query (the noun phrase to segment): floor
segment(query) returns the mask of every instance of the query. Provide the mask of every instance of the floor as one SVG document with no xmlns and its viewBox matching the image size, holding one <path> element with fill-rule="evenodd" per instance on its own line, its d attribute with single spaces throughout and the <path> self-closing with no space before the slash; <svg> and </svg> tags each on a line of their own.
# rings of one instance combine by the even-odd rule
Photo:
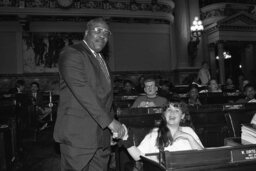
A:
<svg viewBox="0 0 256 171">
<path fill-rule="evenodd" d="M 23 171 L 59 171 L 60 169 L 60 155 L 58 151 L 58 147 L 56 143 L 54 142 L 52 134 L 53 132 L 53 127 L 51 126 L 40 132 L 39 137 L 38 135 L 38 140 L 35 142 L 33 138 L 29 137 L 24 140 L 23 144 L 23 148 L 19 153 L 19 157 L 14 169 L 12 170 Z"/>
<path fill-rule="evenodd" d="M 15 164 L 12 170 L 13 171 L 60 171 L 60 157 L 58 145 L 54 142 L 52 134 L 53 134 L 53 126 L 49 126 L 39 134 L 37 142 L 35 142 L 33 138 L 29 137 L 24 140 L 23 144 L 23 148 L 19 154 L 19 158 Z M 109 171 L 114 171 L 117 169 L 111 168 L 113 169 L 109 169 Z"/>
</svg>

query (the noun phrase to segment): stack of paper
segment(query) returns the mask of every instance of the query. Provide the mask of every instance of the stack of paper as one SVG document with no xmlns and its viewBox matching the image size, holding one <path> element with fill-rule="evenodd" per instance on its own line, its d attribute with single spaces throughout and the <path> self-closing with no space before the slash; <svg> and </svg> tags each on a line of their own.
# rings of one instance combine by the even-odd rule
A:
<svg viewBox="0 0 256 171">
<path fill-rule="evenodd" d="M 242 124 L 241 131 L 242 131 L 241 138 L 242 144 L 256 144 L 256 126 L 251 124 Z"/>
</svg>

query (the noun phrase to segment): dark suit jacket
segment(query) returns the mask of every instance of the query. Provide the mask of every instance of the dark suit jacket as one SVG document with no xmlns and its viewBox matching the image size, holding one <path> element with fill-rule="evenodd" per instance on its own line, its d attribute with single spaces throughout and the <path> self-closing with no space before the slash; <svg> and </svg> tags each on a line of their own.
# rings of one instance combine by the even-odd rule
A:
<svg viewBox="0 0 256 171">
<path fill-rule="evenodd" d="M 54 132 L 54 139 L 58 142 L 81 148 L 87 148 L 108 147 L 110 144 L 110 131 L 106 128 L 114 118 L 113 113 L 110 112 L 111 110 L 113 96 L 111 83 L 106 78 L 97 60 L 93 55 L 84 42 L 66 48 L 61 52 L 59 62 L 60 84 L 60 100 L 58 108 L 57 117 Z"/>
<path fill-rule="evenodd" d="M 33 93 L 31 92 L 29 92 L 28 95 L 28 97 L 30 101 L 29 100 L 31 106 L 32 105 L 36 105 L 42 107 L 44 107 L 47 103 L 49 101 L 44 101 L 43 93 L 41 92 L 37 92 L 36 98 L 33 97 Z"/>
</svg>

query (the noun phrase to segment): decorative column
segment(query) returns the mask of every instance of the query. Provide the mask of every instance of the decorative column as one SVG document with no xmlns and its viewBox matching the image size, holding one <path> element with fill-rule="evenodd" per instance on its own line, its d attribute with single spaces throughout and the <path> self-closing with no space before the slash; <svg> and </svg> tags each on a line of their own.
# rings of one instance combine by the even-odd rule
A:
<svg viewBox="0 0 256 171">
<path fill-rule="evenodd" d="M 177 68 L 183 68 L 188 66 L 188 58 L 187 47 L 190 37 L 190 23 L 188 7 L 188 1 L 186 0 L 179 0 L 175 2 L 175 18 L 174 22 L 175 30 L 176 47 L 177 51 L 176 56 L 177 54 L 177 62 L 176 64 Z"/>
<path fill-rule="evenodd" d="M 209 64 L 211 72 L 211 76 L 212 78 L 216 78 L 217 77 L 216 70 L 216 57 L 215 48 L 215 44 L 213 43 L 211 44 L 210 44 L 208 48 L 209 50 L 210 59 Z"/>
<path fill-rule="evenodd" d="M 253 71 L 254 67 L 254 57 L 253 53 L 254 49 L 252 44 L 248 44 L 246 48 L 245 49 L 245 57 L 243 65 L 243 69 L 247 78 L 247 79 L 252 80 L 253 80 L 253 75 L 254 75 Z"/>
<path fill-rule="evenodd" d="M 217 46 L 218 48 L 219 64 L 219 72 L 220 76 L 219 81 L 220 84 L 224 84 L 225 82 L 225 59 L 223 53 L 224 51 L 223 44 L 222 42 L 218 42 Z"/>
<path fill-rule="evenodd" d="M 192 0 L 194 1 L 188 0 L 189 19 L 189 29 L 193 21 L 196 16 L 200 19 L 200 15 L 199 0 Z M 202 47 L 204 40 L 203 33 L 201 37 L 200 36 L 200 41 L 197 47 L 198 48 L 197 51 L 197 55 L 192 66 L 195 67 L 200 67 L 201 65 L 202 60 L 203 62 L 203 54 Z"/>
</svg>

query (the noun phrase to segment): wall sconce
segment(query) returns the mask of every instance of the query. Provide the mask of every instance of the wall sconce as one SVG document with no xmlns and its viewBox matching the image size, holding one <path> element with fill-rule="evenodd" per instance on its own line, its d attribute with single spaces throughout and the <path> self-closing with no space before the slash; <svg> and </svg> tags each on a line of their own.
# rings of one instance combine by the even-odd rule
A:
<svg viewBox="0 0 256 171">
<path fill-rule="evenodd" d="M 196 59 L 197 53 L 198 47 L 197 47 L 200 41 L 200 38 L 202 34 L 202 32 L 204 29 L 203 24 L 202 26 L 202 21 L 197 17 L 195 17 L 193 23 L 192 21 L 192 26 L 190 28 L 191 33 L 190 38 L 190 40 L 188 46 L 188 56 L 189 54 L 191 61 L 192 66 L 194 62 L 195 57 Z"/>
</svg>

